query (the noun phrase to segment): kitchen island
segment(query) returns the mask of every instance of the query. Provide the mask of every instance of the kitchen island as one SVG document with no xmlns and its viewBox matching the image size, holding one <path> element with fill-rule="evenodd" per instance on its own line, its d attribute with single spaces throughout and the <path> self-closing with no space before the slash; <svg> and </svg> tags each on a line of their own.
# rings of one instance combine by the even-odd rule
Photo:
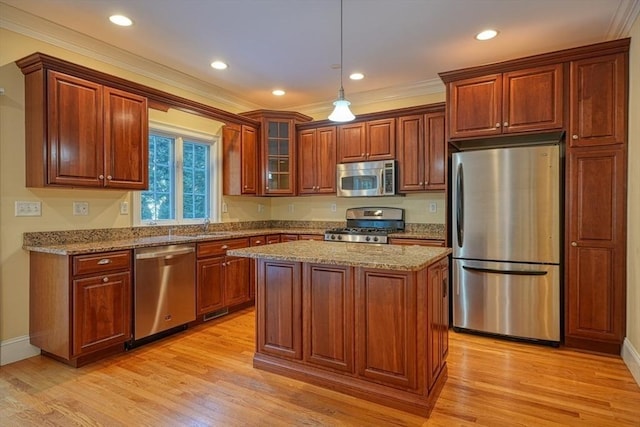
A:
<svg viewBox="0 0 640 427">
<path fill-rule="evenodd" d="M 256 351 L 253 362 L 255 367 L 312 383 L 382 404 L 421 415 L 428 416 L 447 377 L 448 321 L 448 248 L 309 241 L 297 241 L 264 246 L 230 250 L 229 255 L 256 258 Z"/>
</svg>

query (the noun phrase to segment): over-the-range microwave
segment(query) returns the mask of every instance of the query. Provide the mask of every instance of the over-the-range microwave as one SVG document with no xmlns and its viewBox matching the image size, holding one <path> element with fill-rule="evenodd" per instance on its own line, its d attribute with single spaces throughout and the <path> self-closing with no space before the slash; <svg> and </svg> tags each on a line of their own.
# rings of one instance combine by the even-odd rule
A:
<svg viewBox="0 0 640 427">
<path fill-rule="evenodd" d="M 395 195 L 396 183 L 396 163 L 393 159 L 386 161 L 377 161 L 346 163 L 337 164 L 337 196 L 342 197 L 355 197 L 386 196 Z"/>
</svg>

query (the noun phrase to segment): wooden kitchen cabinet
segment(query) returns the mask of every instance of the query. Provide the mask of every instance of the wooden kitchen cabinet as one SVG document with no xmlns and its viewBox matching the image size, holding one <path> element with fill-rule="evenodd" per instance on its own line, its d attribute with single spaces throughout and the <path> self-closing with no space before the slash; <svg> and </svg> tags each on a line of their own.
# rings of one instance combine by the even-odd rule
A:
<svg viewBox="0 0 640 427">
<path fill-rule="evenodd" d="M 258 191 L 258 132 L 256 128 L 248 125 L 228 124 L 223 127 L 223 195 L 255 195 Z"/>
<path fill-rule="evenodd" d="M 309 121 L 313 118 L 296 112 L 261 110 L 242 113 L 243 116 L 256 120 L 260 123 L 260 129 L 258 143 L 258 155 L 259 161 L 257 195 L 288 196 L 296 195 L 297 164 L 296 124 Z"/>
<path fill-rule="evenodd" d="M 398 117 L 398 163 L 399 177 L 398 192 L 411 192 L 437 190 L 441 191 L 446 189 L 446 170 L 447 148 L 445 134 L 445 115 L 445 111 Z"/>
<path fill-rule="evenodd" d="M 390 271 L 363 268 L 358 270 L 356 278 L 355 311 L 357 375 L 393 387 L 412 390 L 418 388 L 420 377 L 418 373 L 417 353 L 418 349 L 417 329 L 417 280 L 415 275 L 410 272 Z"/>
<path fill-rule="evenodd" d="M 148 187 L 148 120 L 147 101 L 145 97 L 106 86 L 82 77 L 44 68 L 33 70 L 28 67 L 25 71 L 26 135 L 26 186 L 31 187 L 58 186 L 69 187 L 86 187 L 143 190 Z"/>
<path fill-rule="evenodd" d="M 504 134 L 561 129 L 563 125 L 563 64 L 554 64 L 505 72 L 451 80 L 443 76 L 447 85 L 448 123 L 449 137 L 453 139 L 459 138 L 482 137 Z"/>
<path fill-rule="evenodd" d="M 395 159 L 396 151 L 396 132 L 395 117 L 340 125 L 338 127 L 338 137 L 337 141 L 338 151 L 338 163 L 343 163 L 365 161 L 390 160 Z"/>
<path fill-rule="evenodd" d="M 449 306 L 449 263 L 447 257 L 438 263 L 430 266 L 428 275 L 429 279 L 428 284 L 429 307 L 427 313 L 429 329 L 428 330 L 428 338 L 430 351 L 428 357 L 428 386 L 430 390 L 435 383 L 446 361 L 448 353 Z"/>
<path fill-rule="evenodd" d="M 103 355 L 124 351 L 125 342 L 131 340 L 131 250 L 71 256 L 34 252 L 30 252 L 30 342 L 41 349 L 43 353 L 74 366 L 80 366 Z"/>
<path fill-rule="evenodd" d="M 353 269 L 345 266 L 334 266 L 311 264 L 304 263 L 303 268 L 303 320 L 304 336 L 308 338 L 303 342 L 304 358 L 305 362 L 317 366 L 350 373 L 354 373 L 354 292 Z"/>
<path fill-rule="evenodd" d="M 402 245 L 413 245 L 426 246 L 445 247 L 445 241 L 438 239 L 426 239 L 410 238 L 406 238 L 390 237 L 389 240 L 389 244 Z"/>
<path fill-rule="evenodd" d="M 609 55 L 572 61 L 570 65 L 570 124 L 568 142 L 571 147 L 585 147 L 624 144 L 627 138 L 626 114 L 627 110 L 627 55 L 622 53 Z"/>
<path fill-rule="evenodd" d="M 334 194 L 336 191 L 336 126 L 328 126 L 298 131 L 298 194 Z"/>
<path fill-rule="evenodd" d="M 227 249 L 236 249 L 250 246 L 250 240 L 246 238 L 213 241 L 198 243 L 197 248 L 196 297 L 196 311 L 197 315 L 207 314 L 223 308 L 234 306 L 251 300 L 251 269 L 250 260 L 246 258 L 239 258 L 226 255 Z"/>
</svg>

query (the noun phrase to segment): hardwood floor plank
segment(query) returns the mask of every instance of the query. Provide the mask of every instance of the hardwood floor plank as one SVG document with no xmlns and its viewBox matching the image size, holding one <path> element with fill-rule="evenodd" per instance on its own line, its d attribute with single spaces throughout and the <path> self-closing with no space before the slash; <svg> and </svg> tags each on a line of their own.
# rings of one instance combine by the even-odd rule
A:
<svg viewBox="0 0 640 427">
<path fill-rule="evenodd" d="M 448 362 L 449 377 L 431 414 L 428 419 L 253 368 L 255 315 L 252 309 L 247 309 L 207 323 L 117 356 L 76 369 L 44 357 L 39 356 L 4 366 L 0 370 L 0 426 L 15 426 L 278 426 L 306 425 L 329 426 L 613 426 L 640 426 L 640 390 L 620 358 L 572 351 L 451 332 Z"/>
</svg>

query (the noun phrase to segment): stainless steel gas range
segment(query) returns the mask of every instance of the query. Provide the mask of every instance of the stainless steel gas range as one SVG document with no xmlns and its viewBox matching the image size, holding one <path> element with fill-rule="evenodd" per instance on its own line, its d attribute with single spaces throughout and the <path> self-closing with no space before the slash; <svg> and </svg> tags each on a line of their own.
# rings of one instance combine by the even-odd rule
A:
<svg viewBox="0 0 640 427">
<path fill-rule="evenodd" d="M 324 236 L 324 241 L 367 243 L 373 243 L 384 244 L 388 243 L 388 234 L 400 231 L 404 231 L 405 227 L 404 214 L 404 209 L 399 208 L 377 207 L 362 207 L 360 208 L 351 208 L 346 210 L 346 227 L 326 230 Z"/>
</svg>

